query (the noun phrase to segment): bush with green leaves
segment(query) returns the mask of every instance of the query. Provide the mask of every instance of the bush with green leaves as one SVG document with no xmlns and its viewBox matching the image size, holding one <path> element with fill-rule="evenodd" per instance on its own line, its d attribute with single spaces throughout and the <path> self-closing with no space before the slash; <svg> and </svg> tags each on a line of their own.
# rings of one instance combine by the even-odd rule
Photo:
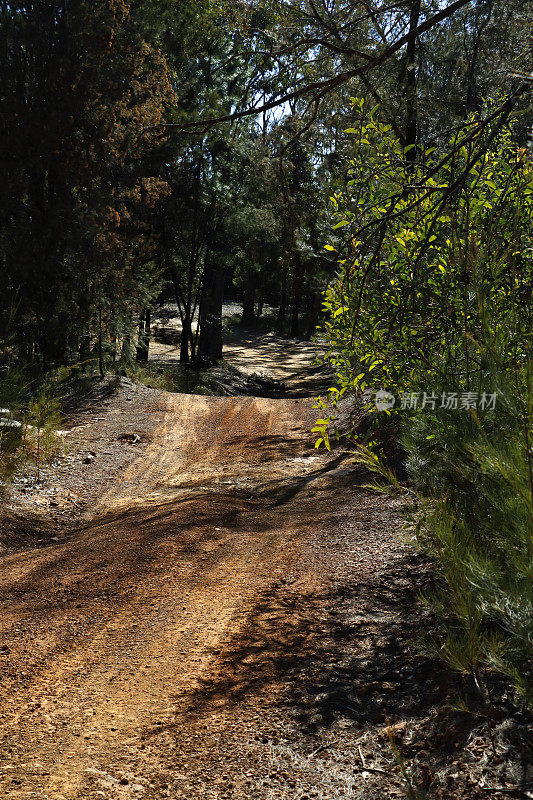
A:
<svg viewBox="0 0 533 800">
<path fill-rule="evenodd" d="M 502 369 L 497 353 L 493 353 L 493 384 L 499 396 L 494 411 L 448 411 L 435 415 L 419 413 L 403 421 L 404 446 L 408 454 L 407 468 L 415 487 L 423 498 L 424 511 L 418 524 L 418 541 L 435 560 L 438 589 L 427 599 L 441 620 L 441 634 L 432 649 L 455 669 L 478 676 L 481 667 L 493 667 L 505 674 L 528 705 L 533 705 L 533 372 L 527 368 L 516 375 Z"/>
<path fill-rule="evenodd" d="M 326 320 L 320 333 L 328 346 L 326 359 L 335 369 L 338 384 L 332 396 L 372 384 L 398 393 L 423 384 L 431 390 L 444 381 L 447 389 L 468 389 L 478 383 L 483 364 L 475 343 L 485 316 L 497 322 L 500 331 L 507 331 L 506 358 L 522 358 L 533 328 L 532 297 L 533 263 L 533 165 L 527 150 L 513 142 L 512 126 L 501 129 L 488 144 L 483 117 L 470 120 L 465 131 L 456 135 L 445 157 L 433 150 L 419 153 L 415 162 L 410 159 L 389 127 L 366 115 L 362 102 L 354 101 L 354 151 L 345 187 L 332 198 L 338 217 L 328 249 L 339 253 L 339 271 L 324 297 Z"/>
<path fill-rule="evenodd" d="M 23 428 L 17 428 L 1 425 L 0 430 L 0 488 L 5 485 L 27 459 L 25 451 L 22 447 L 23 433 Z M 26 387 L 22 374 L 16 370 L 4 368 L 0 373 L 0 409 L 3 410 L 0 417 L 10 422 L 20 415 L 23 406 Z"/>
<path fill-rule="evenodd" d="M 0 427 L 0 486 L 5 488 L 13 476 L 30 465 L 35 466 L 35 480 L 40 481 L 42 465 L 56 457 L 60 451 L 60 445 L 56 432 L 60 419 L 60 402 L 57 395 L 58 387 L 56 376 L 52 375 L 38 387 L 33 388 L 27 378 L 20 371 L 10 368 L 4 370 L 0 378 L 0 408 L 5 410 L 0 416 L 8 422 Z"/>
<path fill-rule="evenodd" d="M 59 401 L 54 395 L 52 386 L 44 386 L 37 395 L 30 399 L 28 405 L 24 420 L 25 424 L 25 442 L 36 468 L 36 481 L 40 481 L 42 464 L 50 461 L 59 454 L 60 448 L 56 433 L 60 420 Z"/>
<path fill-rule="evenodd" d="M 410 159 L 389 128 L 364 113 L 363 103 L 354 103 L 356 145 L 346 187 L 333 198 L 339 217 L 329 249 L 339 251 L 339 274 L 325 296 L 326 321 L 321 332 L 328 346 L 326 360 L 335 367 L 338 385 L 331 390 L 329 402 L 372 385 L 395 393 L 412 392 L 440 398 L 443 393 L 468 393 L 477 398 L 496 394 L 496 406 L 447 409 L 443 404 L 393 412 L 400 418 L 408 474 L 424 508 L 418 524 L 418 542 L 434 559 L 438 587 L 428 600 L 441 621 L 441 633 L 431 646 L 449 665 L 472 676 L 482 687 L 481 668 L 495 668 L 506 676 L 527 704 L 533 705 L 533 369 L 531 338 L 533 330 L 533 166 L 529 152 L 513 141 L 512 126 L 500 126 L 480 148 L 475 136 L 488 137 L 483 115 L 470 119 L 464 133 L 458 134 L 444 158 L 436 152 L 417 153 L 417 159 Z M 370 449 L 359 446 L 359 460 L 400 488 L 388 465 Z M 332 418 L 325 416 L 314 428 L 327 445 Z"/>
</svg>

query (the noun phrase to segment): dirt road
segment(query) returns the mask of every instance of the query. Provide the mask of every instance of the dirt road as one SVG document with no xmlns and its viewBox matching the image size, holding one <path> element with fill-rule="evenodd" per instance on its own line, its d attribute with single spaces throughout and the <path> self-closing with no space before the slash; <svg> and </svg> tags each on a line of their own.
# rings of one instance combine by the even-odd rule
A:
<svg viewBox="0 0 533 800">
<path fill-rule="evenodd" d="M 263 599 L 272 597 L 282 582 L 302 583 L 308 596 L 326 580 L 322 564 L 314 563 L 318 538 L 337 528 L 342 506 L 333 503 L 331 478 L 343 460 L 315 452 L 309 428 L 315 413 L 307 401 L 246 398 L 214 398 L 162 394 L 163 420 L 148 447 L 123 471 L 94 505 L 89 523 L 62 542 L 5 556 L 0 571 L 0 628 L 2 761 L 0 768 L 2 797 L 71 800 L 75 798 L 197 797 L 185 774 L 176 771 L 177 754 L 201 752 L 203 726 L 197 720 L 202 691 L 202 717 L 214 724 L 219 714 L 240 699 L 260 695 L 269 684 L 275 694 L 283 632 L 279 629 L 280 642 L 269 644 L 268 661 L 253 675 L 254 649 L 234 658 L 237 642 L 251 636 L 246 632 Z M 292 611 L 281 608 L 265 614 L 270 624 Z M 300 546 L 312 530 L 315 544 Z"/>
<path fill-rule="evenodd" d="M 410 772 L 433 800 L 481 800 L 489 766 L 491 783 L 516 780 L 529 734 L 524 721 L 502 717 L 501 727 L 492 731 L 508 761 L 487 762 L 490 745 L 484 721 L 453 709 L 458 678 L 417 652 L 413 644 L 426 622 L 415 599 L 428 573 L 399 536 L 401 501 L 367 493 L 343 454 L 316 452 L 310 428 L 316 412 L 302 399 L 221 398 L 166 394 L 122 380 L 120 391 L 100 395 L 71 421 L 67 455 L 42 487 L 29 491 L 22 484 L 13 513 L 0 533 L 0 738 L 0 797 L 9 800 L 311 800 L 405 798 L 405 781 L 388 739 L 392 730 Z"/>
</svg>

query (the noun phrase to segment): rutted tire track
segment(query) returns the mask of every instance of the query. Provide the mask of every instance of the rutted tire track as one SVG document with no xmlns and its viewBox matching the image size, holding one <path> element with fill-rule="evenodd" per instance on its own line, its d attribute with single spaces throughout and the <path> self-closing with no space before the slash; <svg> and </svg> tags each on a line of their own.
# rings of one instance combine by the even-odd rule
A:
<svg viewBox="0 0 533 800">
<path fill-rule="evenodd" d="M 146 452 L 117 478 L 117 487 L 106 493 L 95 507 L 93 519 L 68 542 L 42 550 L 29 550 L 4 558 L 0 580 L 1 606 L 0 639 L 4 644 L 1 715 L 2 767 L 0 785 L 6 798 L 42 797 L 50 800 L 101 797 L 169 796 L 150 787 L 150 777 L 168 767 L 167 729 L 174 720 L 180 697 L 192 692 L 212 671 L 225 642 L 237 635 L 255 601 L 290 567 L 298 536 L 317 520 L 310 501 L 300 498 L 279 508 L 275 505 L 278 489 L 326 466 L 329 456 L 316 456 L 308 429 L 315 413 L 305 401 L 246 398 L 213 398 L 168 395 L 165 419 Z"/>
</svg>

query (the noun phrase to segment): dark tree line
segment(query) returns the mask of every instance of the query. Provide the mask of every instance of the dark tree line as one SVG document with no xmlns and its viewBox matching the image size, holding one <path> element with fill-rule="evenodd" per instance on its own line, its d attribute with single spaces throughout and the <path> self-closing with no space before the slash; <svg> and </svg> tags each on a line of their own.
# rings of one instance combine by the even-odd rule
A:
<svg viewBox="0 0 533 800">
<path fill-rule="evenodd" d="M 330 197 L 347 182 L 346 166 L 351 144 L 344 131 L 352 123 L 350 96 L 364 97 L 379 108 L 379 119 L 391 126 L 414 162 L 421 144 L 445 147 L 451 129 L 480 107 L 483 100 L 509 88 L 513 72 L 523 70 L 531 12 L 527 1 L 459 0 L 445 4 L 416 0 L 406 3 L 355 3 L 344 0 L 301 0 L 230 3 L 105 0 L 96 6 L 84 0 L 0 4 L 0 261 L 1 268 L 0 337 L 3 361 L 32 362 L 44 369 L 61 364 L 96 362 L 102 374 L 108 363 L 135 351 L 139 360 L 147 359 L 153 307 L 165 299 L 176 302 L 182 323 L 181 361 L 214 361 L 222 355 L 222 301 L 228 294 L 243 302 L 243 323 L 252 324 L 265 301 L 279 307 L 279 327 L 292 335 L 311 335 L 320 312 L 322 292 L 335 271 L 335 258 L 325 250 L 331 221 Z"/>
</svg>

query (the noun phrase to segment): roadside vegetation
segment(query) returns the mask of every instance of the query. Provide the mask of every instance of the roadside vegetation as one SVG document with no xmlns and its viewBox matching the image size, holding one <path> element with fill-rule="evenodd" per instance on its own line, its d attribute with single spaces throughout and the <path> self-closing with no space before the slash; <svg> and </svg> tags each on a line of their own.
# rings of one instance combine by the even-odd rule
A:
<svg viewBox="0 0 533 800">
<path fill-rule="evenodd" d="M 41 478 L 41 470 L 43 466 L 56 458 L 61 451 L 61 444 L 57 432 L 60 421 L 60 403 L 55 392 L 55 388 L 51 382 L 44 383 L 40 388 L 33 392 L 20 373 L 7 371 L 0 382 L 0 493 L 4 492 L 11 478 L 18 473 L 31 473 L 34 481 L 38 484 Z"/>
<path fill-rule="evenodd" d="M 330 346 L 326 357 L 334 367 L 340 384 L 330 393 L 333 402 L 348 392 L 386 390 L 397 399 L 396 407 L 384 412 L 397 417 L 407 473 L 423 507 L 418 524 L 418 542 L 435 561 L 437 590 L 426 598 L 442 621 L 442 633 L 428 646 L 449 665 L 470 677 L 483 697 L 486 691 L 482 676 L 485 669 L 503 672 L 522 701 L 531 707 L 533 696 L 533 405 L 531 288 L 533 276 L 533 169 L 530 152 L 516 141 L 511 124 L 503 126 L 476 164 L 465 170 L 477 148 L 471 134 L 492 112 L 488 106 L 450 143 L 455 156 L 442 165 L 442 151 L 421 156 L 423 167 L 432 173 L 432 180 L 423 180 L 417 166 L 409 163 L 393 131 L 372 119 L 368 123 L 361 103 L 354 103 L 361 123 L 353 132 L 355 143 L 347 190 L 335 198 L 339 217 L 336 228 L 351 231 L 351 252 L 340 261 L 341 271 L 326 293 L 328 317 L 321 329 Z M 383 206 L 390 217 L 380 233 L 379 250 L 372 241 Z M 375 412 L 372 428 L 378 437 L 384 414 L 370 402 L 369 413 Z M 365 448 L 362 460 L 383 475 L 388 472 Z M 331 417 L 316 426 L 327 441 Z M 406 198 L 397 196 L 397 186 L 415 185 Z M 358 232 L 366 229 L 372 235 L 358 241 Z"/>
</svg>

